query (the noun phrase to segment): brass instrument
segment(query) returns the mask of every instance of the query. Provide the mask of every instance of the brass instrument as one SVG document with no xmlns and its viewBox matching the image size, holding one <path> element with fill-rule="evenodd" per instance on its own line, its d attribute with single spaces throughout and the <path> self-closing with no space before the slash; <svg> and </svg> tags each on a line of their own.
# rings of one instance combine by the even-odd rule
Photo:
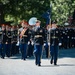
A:
<svg viewBox="0 0 75 75">
<path fill-rule="evenodd" d="M 34 26 L 36 24 L 37 18 L 35 17 L 33 17 L 29 19 L 29 22 L 28 22 L 30 26 Z"/>
</svg>

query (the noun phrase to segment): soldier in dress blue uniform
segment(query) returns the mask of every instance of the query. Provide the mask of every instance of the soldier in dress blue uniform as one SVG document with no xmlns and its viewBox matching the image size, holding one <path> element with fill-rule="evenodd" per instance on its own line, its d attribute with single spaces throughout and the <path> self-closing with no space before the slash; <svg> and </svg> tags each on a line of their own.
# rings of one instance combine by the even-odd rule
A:
<svg viewBox="0 0 75 75">
<path fill-rule="evenodd" d="M 6 51 L 5 42 L 6 44 L 6 27 L 4 23 L 2 26 L 2 47 L 1 56 L 4 60 L 5 57 Z"/>
<path fill-rule="evenodd" d="M 29 29 L 29 26 L 27 22 L 23 20 L 21 23 L 22 27 L 19 31 L 20 31 L 19 36 L 20 34 L 20 48 L 22 55 L 22 59 L 25 60 L 26 60 L 27 54 L 28 40 L 29 42 L 31 35 L 30 37 L 31 33 Z"/>
<path fill-rule="evenodd" d="M 71 43 L 72 31 L 71 27 L 68 27 L 66 31 L 67 35 L 67 48 L 71 48 Z"/>
<path fill-rule="evenodd" d="M 33 56 L 34 44 L 34 42 L 32 40 L 33 35 L 32 37 L 33 30 L 31 29 L 34 27 L 29 25 L 29 28 L 31 33 L 31 37 L 28 43 L 28 45 L 27 56 L 31 57 L 32 56 Z"/>
<path fill-rule="evenodd" d="M 63 34 L 62 36 L 63 32 L 63 27 L 59 27 L 60 34 L 59 41 L 59 49 L 62 49 L 63 47 Z"/>
<path fill-rule="evenodd" d="M 75 37 L 74 32 L 74 27 L 71 27 L 70 30 L 70 47 L 73 48 L 74 46 L 74 41 L 75 43 L 74 39 L 74 35 Z"/>
<path fill-rule="evenodd" d="M 0 57 L 2 53 L 2 29 L 0 27 Z"/>
<path fill-rule="evenodd" d="M 34 32 L 33 36 L 34 34 L 34 48 L 35 60 L 35 64 L 39 66 L 41 66 L 41 59 L 42 51 L 42 47 L 44 43 L 46 38 L 45 37 L 45 33 L 44 29 L 40 26 L 41 21 L 37 20 L 34 28 L 33 27 Z"/>
<path fill-rule="evenodd" d="M 67 35 L 67 28 L 64 28 L 63 31 L 63 35 L 62 33 L 63 39 L 63 48 L 67 49 L 67 40 L 68 42 Z"/>
<path fill-rule="evenodd" d="M 5 42 L 6 49 L 6 53 L 7 57 L 11 57 L 10 56 L 11 52 L 10 54 L 11 50 L 11 37 L 12 39 L 11 29 L 10 25 L 6 25 L 6 44 Z"/>
<path fill-rule="evenodd" d="M 16 26 L 12 26 L 12 31 L 11 29 L 12 35 L 12 44 L 11 55 L 15 55 L 17 52 L 16 47 L 17 41 L 18 31 L 16 30 Z"/>
<path fill-rule="evenodd" d="M 46 58 L 50 57 L 49 56 L 49 43 L 50 45 L 49 38 L 49 32 L 51 28 L 50 24 L 49 26 L 48 24 L 45 29 L 46 42 L 45 44 L 44 42 L 44 48 L 46 52 Z"/>
<path fill-rule="evenodd" d="M 52 26 L 50 34 L 50 51 L 51 59 L 50 63 L 53 64 L 54 61 L 54 65 L 57 65 L 57 61 L 58 53 L 59 42 L 59 38 L 60 32 L 59 34 L 59 29 L 58 29 L 55 21 L 53 21 L 52 24 Z"/>
<path fill-rule="evenodd" d="M 19 54 L 19 39 L 18 32 L 19 26 L 16 26 L 15 31 L 15 35 L 17 39 L 17 41 L 16 44 L 17 42 L 16 47 L 16 54 Z"/>
<path fill-rule="evenodd" d="M 74 36 L 75 30 L 75 26 L 73 30 L 74 30 L 73 36 L 74 42 L 74 49 L 75 47 L 75 34 Z"/>
</svg>

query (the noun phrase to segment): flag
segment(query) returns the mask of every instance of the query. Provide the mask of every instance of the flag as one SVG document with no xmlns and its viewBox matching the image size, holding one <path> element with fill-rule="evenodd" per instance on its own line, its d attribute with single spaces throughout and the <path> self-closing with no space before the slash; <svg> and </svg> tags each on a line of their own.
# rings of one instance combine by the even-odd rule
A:
<svg viewBox="0 0 75 75">
<path fill-rule="evenodd" d="M 48 10 L 43 14 L 42 13 L 42 17 L 46 19 L 46 25 L 48 25 L 50 23 L 51 13 L 50 9 Z"/>
</svg>

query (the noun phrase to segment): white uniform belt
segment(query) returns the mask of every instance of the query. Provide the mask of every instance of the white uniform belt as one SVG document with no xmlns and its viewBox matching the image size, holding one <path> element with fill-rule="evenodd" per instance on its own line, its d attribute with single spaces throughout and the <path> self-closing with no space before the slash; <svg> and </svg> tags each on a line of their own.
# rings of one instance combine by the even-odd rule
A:
<svg viewBox="0 0 75 75">
<path fill-rule="evenodd" d="M 3 33 L 1 32 L 0 32 L 1 35 Z"/>
<path fill-rule="evenodd" d="M 23 35 L 23 37 L 27 37 L 27 35 Z"/>
<path fill-rule="evenodd" d="M 55 36 L 54 36 L 50 38 L 56 39 L 54 38 L 59 38 Z"/>
<path fill-rule="evenodd" d="M 42 35 L 37 35 L 34 37 L 38 38 L 43 36 Z"/>
</svg>

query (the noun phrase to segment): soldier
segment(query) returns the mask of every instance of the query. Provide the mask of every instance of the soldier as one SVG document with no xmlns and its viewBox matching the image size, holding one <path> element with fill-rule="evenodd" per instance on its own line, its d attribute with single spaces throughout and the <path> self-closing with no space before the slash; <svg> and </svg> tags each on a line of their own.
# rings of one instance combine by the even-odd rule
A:
<svg viewBox="0 0 75 75">
<path fill-rule="evenodd" d="M 19 32 L 20 38 L 20 48 L 22 55 L 22 59 L 25 60 L 26 60 L 27 54 L 28 40 L 29 42 L 31 33 L 29 29 L 29 26 L 27 22 L 23 20 L 21 23 L 22 27 L 23 28 L 19 29 L 20 33 Z"/>
<path fill-rule="evenodd" d="M 57 65 L 57 61 L 58 53 L 59 39 L 59 28 L 58 30 L 55 20 L 53 23 L 52 21 L 52 26 L 50 34 L 50 49 L 51 59 L 50 63 L 53 64 L 54 61 L 54 65 Z"/>
<path fill-rule="evenodd" d="M 70 39 L 71 37 L 70 42 L 70 47 L 73 48 L 74 46 L 74 30 L 71 26 L 70 33 Z"/>
<path fill-rule="evenodd" d="M 28 45 L 27 56 L 31 57 L 32 55 L 33 57 L 33 51 L 34 45 L 31 39 L 28 43 Z"/>
<path fill-rule="evenodd" d="M 17 39 L 16 50 L 16 54 L 19 54 L 19 40 L 18 31 L 19 27 L 18 25 L 15 29 L 15 34 Z"/>
<path fill-rule="evenodd" d="M 5 42 L 6 48 L 6 53 L 7 57 L 10 57 L 11 47 L 11 39 L 12 37 L 10 25 L 6 25 L 6 44 Z"/>
<path fill-rule="evenodd" d="M 28 45 L 27 56 L 32 57 L 30 56 L 34 56 L 33 55 L 34 43 L 33 44 L 32 37 L 32 32 L 33 34 L 32 28 L 34 27 L 29 25 L 29 29 L 31 33 L 31 37 L 28 43 Z"/>
<path fill-rule="evenodd" d="M 11 29 L 12 33 L 12 44 L 11 55 L 13 55 L 17 54 L 16 44 L 17 44 L 18 31 L 17 32 L 16 26 L 12 26 L 12 31 Z"/>
<path fill-rule="evenodd" d="M 62 35 L 63 37 L 63 48 L 67 49 L 67 40 L 68 42 L 67 35 L 67 28 L 64 28 L 63 31 Z"/>
<path fill-rule="evenodd" d="M 59 27 L 60 36 L 59 39 L 59 49 L 62 49 L 63 47 L 63 27 Z"/>
<path fill-rule="evenodd" d="M 1 56 L 4 60 L 5 57 L 6 49 L 5 45 L 6 41 L 6 27 L 3 23 L 2 28 L 2 47 Z"/>
<path fill-rule="evenodd" d="M 46 42 L 45 44 L 44 42 L 44 48 L 46 52 L 46 57 L 47 59 L 50 55 L 49 50 L 49 43 L 50 45 L 49 38 L 49 32 L 51 28 L 51 25 L 47 25 L 45 29 Z"/>
<path fill-rule="evenodd" d="M 74 49 L 75 47 L 75 34 L 74 36 L 75 30 L 75 26 L 73 29 L 74 31 L 73 35 L 74 43 Z"/>
<path fill-rule="evenodd" d="M 45 33 L 44 29 L 40 26 L 41 22 L 42 21 L 37 20 L 34 28 L 33 27 L 34 33 L 34 48 L 35 60 L 35 64 L 39 66 L 41 66 L 41 59 L 42 51 L 42 47 L 45 41 Z"/>
<path fill-rule="evenodd" d="M 2 54 L 2 29 L 0 27 L 0 57 Z"/>
</svg>

